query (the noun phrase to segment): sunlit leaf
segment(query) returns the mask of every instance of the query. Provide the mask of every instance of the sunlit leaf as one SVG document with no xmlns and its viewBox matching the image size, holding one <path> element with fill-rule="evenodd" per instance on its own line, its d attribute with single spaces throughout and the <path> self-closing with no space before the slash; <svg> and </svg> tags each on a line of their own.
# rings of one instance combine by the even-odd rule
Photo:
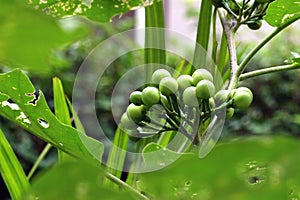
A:
<svg viewBox="0 0 300 200">
<path fill-rule="evenodd" d="M 97 0 L 91 1 L 73 0 L 69 1 L 61 0 L 47 0 L 43 1 L 35 0 L 29 0 L 31 6 L 37 8 L 42 11 L 52 16 L 60 17 L 74 15 L 82 15 L 88 17 L 89 19 L 101 22 L 108 22 L 114 16 L 118 14 L 123 14 L 131 10 L 132 10 L 150 5 L 154 2 L 162 0 Z"/>
<path fill-rule="evenodd" d="M 270 5 L 267 11 L 267 14 L 264 19 L 272 26 L 278 27 L 285 23 L 289 21 L 300 17 L 300 0 L 277 0 L 270 4 Z"/>
<path fill-rule="evenodd" d="M 11 72 L 3 74 L 0 74 L 0 114 L 29 131 L 40 138 L 67 153 L 79 158 L 94 159 L 100 160 L 103 152 L 103 144 L 87 136 L 73 128 L 60 122 L 51 111 L 47 104 L 47 103 L 43 94 L 40 90 L 35 90 L 35 89 L 26 75 L 18 69 Z"/>
<path fill-rule="evenodd" d="M 299 141 L 294 139 L 282 138 L 265 138 L 261 137 L 255 139 L 241 140 L 219 145 L 206 157 L 202 159 L 197 158 L 197 155 L 184 155 L 177 161 L 173 164 L 159 171 L 143 174 L 139 184 L 140 188 L 147 194 L 153 194 L 155 199 L 218 199 L 230 200 L 275 199 L 291 199 L 291 196 L 299 198 L 300 176 L 298 172 L 298 167 L 300 163 L 299 153 L 300 153 Z"/>
<path fill-rule="evenodd" d="M 86 32 L 81 28 L 67 31 L 63 31 L 55 19 L 27 7 L 21 3 L 14 0 L 10 1 L 0 0 L 0 22 L 1 26 L 0 30 L 0 63 L 12 68 L 20 68 L 25 69 L 40 75 L 45 75 L 53 72 L 53 68 L 49 67 L 50 52 L 55 48 L 57 48 L 66 43 L 72 42 L 77 38 L 82 37 Z"/>
</svg>

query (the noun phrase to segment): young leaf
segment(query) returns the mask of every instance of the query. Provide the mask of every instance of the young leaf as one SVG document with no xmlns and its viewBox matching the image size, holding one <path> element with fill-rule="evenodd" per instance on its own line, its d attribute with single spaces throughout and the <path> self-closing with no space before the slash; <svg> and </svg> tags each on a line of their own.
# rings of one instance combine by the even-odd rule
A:
<svg viewBox="0 0 300 200">
<path fill-rule="evenodd" d="M 11 72 L 3 74 L 0 74 L 0 82 L 2 83 L 0 86 L 0 114 L 24 128 L 40 138 L 67 153 L 73 156 L 86 159 L 95 159 L 100 161 L 102 156 L 103 150 L 104 149 L 103 144 L 87 136 L 73 128 L 60 122 L 50 110 L 43 94 L 41 91 L 36 91 L 29 79 L 22 71 L 17 69 Z"/>
<path fill-rule="evenodd" d="M 53 90 L 54 102 L 54 106 L 55 114 L 58 119 L 58 120 L 67 125 L 71 126 L 71 121 L 68 107 L 65 96 L 62 84 L 60 80 L 56 77 L 54 78 L 53 79 Z M 68 155 L 63 153 L 62 151 L 58 150 L 58 155 L 59 161 L 63 161 L 64 160 L 69 159 Z M 63 133 L 61 134 L 65 134 L 67 133 Z"/>
<path fill-rule="evenodd" d="M 0 129 L 0 156 L 1 160 L 0 165 L 0 172 L 5 183 L 8 189 L 12 199 L 21 199 L 22 196 L 25 191 L 29 189 L 30 185 L 23 170 L 21 165 L 13 151 L 9 143 L 5 137 L 2 131 Z"/>
<path fill-rule="evenodd" d="M 277 0 L 273 2 L 272 2 L 269 7 L 267 11 L 267 14 L 264 19 L 272 26 L 278 27 L 292 20 L 299 19 L 300 17 L 300 1 L 298 0 Z"/>
</svg>

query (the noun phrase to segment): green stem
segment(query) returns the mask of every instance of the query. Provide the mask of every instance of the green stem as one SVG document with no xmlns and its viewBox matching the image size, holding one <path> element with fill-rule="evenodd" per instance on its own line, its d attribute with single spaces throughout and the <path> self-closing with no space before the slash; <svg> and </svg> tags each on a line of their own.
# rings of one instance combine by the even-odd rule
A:
<svg viewBox="0 0 300 200">
<path fill-rule="evenodd" d="M 229 91 L 230 90 L 236 87 L 238 80 L 237 69 L 238 71 L 237 57 L 235 43 L 234 38 L 234 34 L 235 26 L 232 26 L 232 24 L 236 24 L 235 23 L 234 19 L 227 19 L 225 15 L 223 13 L 219 12 L 220 19 L 226 36 L 227 44 L 229 53 L 230 63 L 230 79 L 228 87 Z"/>
<path fill-rule="evenodd" d="M 106 171 L 106 176 L 107 178 L 115 183 L 120 186 L 123 187 L 129 191 L 135 194 L 141 199 L 146 200 L 151 200 L 146 196 L 144 195 L 134 188 L 124 182 L 113 175 L 107 172 Z"/>
<path fill-rule="evenodd" d="M 209 50 L 208 49 L 208 45 L 210 40 L 210 30 L 212 11 L 212 5 L 211 1 L 207 0 L 203 0 L 205 1 L 202 1 L 200 11 L 198 25 L 197 33 L 196 44 L 194 55 L 193 64 L 196 68 L 202 67 L 206 65 L 206 57 L 207 55 L 205 51 Z"/>
<path fill-rule="evenodd" d="M 271 73 L 284 71 L 291 70 L 300 69 L 300 64 L 290 64 L 292 65 L 288 65 L 276 66 L 263 69 L 256 70 L 251 72 L 245 73 L 240 76 L 240 81 L 250 78 L 262 75 Z"/>
<path fill-rule="evenodd" d="M 146 83 L 149 83 L 151 80 L 151 76 L 154 70 L 153 67 L 152 63 L 156 63 L 160 64 L 165 65 L 166 61 L 165 44 L 165 37 L 164 26 L 165 28 L 164 19 L 164 14 L 163 1 L 161 1 L 145 8 L 145 22 L 146 26 L 145 39 L 145 53 L 144 58 L 145 64 L 150 64 L 147 68 L 146 75 Z"/>
<path fill-rule="evenodd" d="M 300 19 L 300 17 L 298 17 L 278 27 L 260 43 L 247 55 L 240 65 L 237 72 L 237 76 L 241 75 L 249 61 L 257 54 L 259 50 L 260 50 L 272 39 L 283 30 L 296 21 Z"/>
<path fill-rule="evenodd" d="M 35 162 L 33 166 L 27 176 L 27 179 L 30 180 L 40 164 L 45 157 L 48 153 L 52 147 L 52 145 L 48 143 L 44 148 L 43 150 L 36 161 Z"/>
</svg>

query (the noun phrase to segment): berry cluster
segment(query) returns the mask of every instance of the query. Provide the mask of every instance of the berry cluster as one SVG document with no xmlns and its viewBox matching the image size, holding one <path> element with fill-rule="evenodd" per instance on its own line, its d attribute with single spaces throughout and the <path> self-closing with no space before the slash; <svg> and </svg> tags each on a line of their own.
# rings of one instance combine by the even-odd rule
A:
<svg viewBox="0 0 300 200">
<path fill-rule="evenodd" d="M 247 0 L 246 1 L 242 0 L 211 0 L 214 6 L 219 8 L 220 7 L 224 8 L 229 14 L 235 18 L 236 18 L 239 23 L 239 24 L 243 24 L 247 25 L 250 29 L 254 30 L 258 30 L 261 26 L 262 24 L 262 20 L 270 3 L 276 0 L 257 0 L 253 1 Z"/>
<path fill-rule="evenodd" d="M 198 132 L 199 127 L 211 117 L 211 113 L 215 110 L 226 107 L 227 110 L 226 117 L 232 117 L 235 108 L 244 110 L 250 106 L 253 98 L 252 92 L 247 88 L 241 87 L 231 91 L 225 90 L 216 91 L 212 74 L 207 69 L 198 69 L 191 75 L 180 75 L 177 79 L 173 78 L 170 72 L 164 69 L 157 69 L 152 75 L 151 84 L 147 85 L 144 89 L 135 91 L 131 93 L 129 99 L 130 103 L 121 118 L 120 124 L 121 128 L 126 130 L 130 135 L 137 138 L 153 136 L 168 131 L 178 131 L 193 141 L 195 136 Z"/>
</svg>

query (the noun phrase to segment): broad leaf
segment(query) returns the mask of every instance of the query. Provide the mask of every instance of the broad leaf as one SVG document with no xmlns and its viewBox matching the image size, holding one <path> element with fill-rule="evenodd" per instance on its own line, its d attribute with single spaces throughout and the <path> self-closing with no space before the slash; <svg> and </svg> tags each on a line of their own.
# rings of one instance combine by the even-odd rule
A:
<svg viewBox="0 0 300 200">
<path fill-rule="evenodd" d="M 86 32 L 83 28 L 65 31 L 62 30 L 58 23 L 54 19 L 39 12 L 29 8 L 19 2 L 14 0 L 12 1 L 0 0 L 0 22 L 1 26 L 0 37 L 0 64 L 3 64 L 12 67 L 25 69 L 40 75 L 46 75 L 54 71 L 49 65 L 50 61 L 50 54 L 52 49 L 57 48 L 66 43 L 72 42 L 77 38 L 82 37 Z"/>
<path fill-rule="evenodd" d="M 90 159 L 95 159 L 100 160 L 103 152 L 103 144 L 87 136 L 73 128 L 60 122 L 51 111 L 42 92 L 35 90 L 27 76 L 18 69 L 8 73 L 0 75 L 0 115 L 4 116 L 47 142 L 67 153 L 76 157 Z"/>
<path fill-rule="evenodd" d="M 143 174 L 139 184 L 141 190 L 148 194 L 152 194 L 155 199 L 170 199 L 174 200 L 179 199 L 222 199 L 226 200 L 279 199 L 288 199 L 299 198 L 300 190 L 300 176 L 299 172 L 300 159 L 299 154 L 300 152 L 299 141 L 287 138 L 265 138 L 261 137 L 256 139 L 238 140 L 225 144 L 218 145 L 208 156 L 203 159 L 197 158 L 197 155 L 185 155 L 173 164 L 159 171 Z"/>
<path fill-rule="evenodd" d="M 267 14 L 264 19 L 272 26 L 278 27 L 288 22 L 288 21 L 296 19 L 300 17 L 300 0 L 277 0 L 270 4 L 270 5 L 267 11 Z"/>
<path fill-rule="evenodd" d="M 101 199 L 110 200 L 115 200 L 122 199 L 126 200 L 133 199 L 129 193 L 122 191 L 122 192 L 103 187 L 102 181 L 105 175 L 103 171 L 100 167 L 93 166 L 87 163 L 80 161 L 81 162 L 67 163 L 69 162 L 58 165 L 44 173 L 37 176 L 33 181 L 31 192 L 28 196 L 23 199 L 43 199 L 47 200 L 62 199 L 69 200 L 78 199 L 97 200 Z"/>
<path fill-rule="evenodd" d="M 95 0 L 91 1 L 73 0 L 69 1 L 61 0 L 47 0 L 43 1 L 37 0 L 30 0 L 31 7 L 37 8 L 42 11 L 52 16 L 61 17 L 65 16 L 78 15 L 82 15 L 87 17 L 92 20 L 102 22 L 108 22 L 114 16 L 118 14 L 123 14 L 131 10 L 150 5 L 154 2 L 162 0 L 120 0 Z"/>
</svg>

